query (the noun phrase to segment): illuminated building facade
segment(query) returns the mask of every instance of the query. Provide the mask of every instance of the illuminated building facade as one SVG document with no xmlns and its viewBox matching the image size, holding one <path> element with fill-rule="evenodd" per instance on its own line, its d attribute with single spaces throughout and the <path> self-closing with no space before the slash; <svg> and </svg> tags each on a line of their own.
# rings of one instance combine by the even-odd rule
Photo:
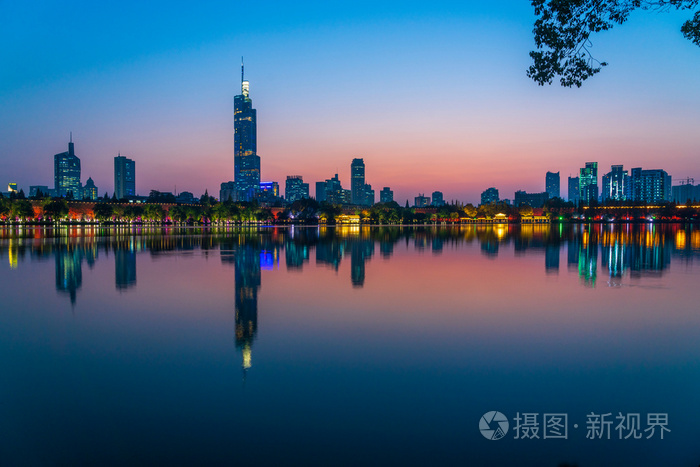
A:
<svg viewBox="0 0 700 467">
<path fill-rule="evenodd" d="M 568 176 L 568 201 L 577 204 L 580 200 L 579 177 L 572 177 Z"/>
<path fill-rule="evenodd" d="M 628 174 L 626 170 L 623 170 L 623 165 L 613 165 L 610 172 L 602 176 L 602 188 L 601 197 L 602 201 L 612 200 L 617 201 L 621 201 L 626 199 L 626 186 L 628 182 Z"/>
<path fill-rule="evenodd" d="M 436 207 L 440 207 L 445 205 L 443 194 L 442 192 L 438 191 L 434 191 L 432 194 L 431 199 L 432 197 L 431 205 Z"/>
<path fill-rule="evenodd" d="M 660 169 L 648 170 L 644 170 L 641 168 L 633 168 L 630 172 L 627 194 L 628 199 L 632 201 L 639 201 L 649 203 L 660 203 L 666 201 L 672 200 L 671 176 L 665 171 Z"/>
<path fill-rule="evenodd" d="M 584 168 L 580 168 L 579 179 L 579 183 L 580 201 L 581 201 L 587 204 L 593 201 L 597 201 L 599 197 L 597 180 L 598 166 L 598 162 L 587 162 Z"/>
<path fill-rule="evenodd" d="M 257 154 L 256 110 L 252 106 L 252 101 L 249 95 L 249 82 L 244 79 L 244 69 L 242 63 L 241 70 L 241 94 L 234 97 L 234 143 L 235 147 L 234 162 L 234 178 L 235 184 L 234 201 L 251 201 L 255 198 L 260 186 L 260 158 Z"/>
<path fill-rule="evenodd" d="M 383 188 L 380 192 L 380 202 L 383 203 L 389 203 L 394 201 L 393 191 L 388 187 L 383 187 Z"/>
<path fill-rule="evenodd" d="M 98 197 L 98 188 L 96 187 L 92 178 L 88 178 L 86 183 L 82 190 L 82 195 L 83 199 L 88 199 L 94 201 L 96 201 Z"/>
<path fill-rule="evenodd" d="M 119 155 L 114 158 L 114 185 L 115 189 L 114 194 L 117 199 L 124 199 L 128 197 L 136 196 L 135 183 L 135 163 L 132 159 Z"/>
<path fill-rule="evenodd" d="M 490 187 L 481 193 L 481 204 L 484 205 L 492 203 L 496 203 L 499 202 L 499 190 L 493 187 Z"/>
<path fill-rule="evenodd" d="M 285 188 L 285 198 L 287 202 L 292 203 L 298 200 L 309 198 L 309 184 L 303 182 L 302 176 L 298 175 L 291 176 L 287 176 Z"/>
<path fill-rule="evenodd" d="M 71 134 L 70 141 L 68 147 L 68 151 L 54 155 L 54 179 L 56 196 L 63 197 L 67 197 L 71 196 L 76 199 L 81 199 L 81 184 L 80 180 L 81 174 L 81 163 L 79 158 L 74 154 L 74 145 Z"/>
<path fill-rule="evenodd" d="M 419 196 L 415 197 L 414 200 L 414 206 L 420 208 L 429 206 L 431 201 L 430 197 L 423 196 L 425 195 L 423 194 L 419 194 Z"/>
<path fill-rule="evenodd" d="M 560 198 L 560 174 L 561 173 L 557 172 L 556 173 L 547 171 L 545 178 L 545 190 L 548 194 L 550 199 L 553 198 Z"/>
</svg>

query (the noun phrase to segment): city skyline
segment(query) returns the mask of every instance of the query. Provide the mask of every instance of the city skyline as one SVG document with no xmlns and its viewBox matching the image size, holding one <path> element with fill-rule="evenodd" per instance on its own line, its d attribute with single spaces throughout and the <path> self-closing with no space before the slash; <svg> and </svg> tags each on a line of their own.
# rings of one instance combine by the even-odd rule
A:
<svg viewBox="0 0 700 467">
<path fill-rule="evenodd" d="M 595 52 L 612 65 L 580 89 L 540 88 L 525 77 L 534 18 L 531 5 L 512 2 L 510 8 L 490 6 L 409 5 L 397 12 L 388 7 L 363 10 L 360 5 L 349 7 L 340 20 L 332 6 L 319 9 L 307 20 L 288 10 L 289 18 L 269 17 L 252 7 L 251 20 L 235 32 L 211 11 L 197 11 L 193 19 L 196 26 L 180 37 L 166 32 L 159 42 L 140 35 L 140 45 L 120 46 L 89 26 L 97 44 L 112 46 L 99 53 L 82 39 L 57 38 L 44 64 L 32 59 L 46 35 L 55 30 L 54 20 L 13 5 L 18 17 L 27 17 L 30 30 L 42 32 L 3 54 L 4 61 L 13 65 L 0 76 L 0 96 L 4 104 L 0 145 L 0 183 L 17 182 L 26 191 L 30 185 L 52 185 L 51 156 L 64 149 L 69 130 L 75 134 L 84 177 L 92 177 L 101 194 L 112 186 L 111 160 L 120 152 L 139 162 L 139 190 L 183 191 L 216 193 L 221 182 L 228 179 L 234 154 L 231 106 L 236 91 L 238 57 L 245 54 L 261 117 L 258 130 L 261 179 L 283 182 L 289 174 L 299 174 L 312 185 L 337 173 L 345 186 L 350 186 L 349 160 L 362 157 L 367 165 L 366 183 L 378 188 L 389 186 L 400 204 L 420 193 L 444 192 L 444 199 L 478 203 L 481 191 L 495 185 L 506 199 L 516 191 L 543 192 L 545 171 L 575 177 L 585 161 L 597 161 L 602 174 L 612 165 L 665 170 L 676 179 L 696 177 L 700 138 L 696 133 L 700 95 L 694 80 L 700 70 L 697 48 L 683 39 L 678 31 L 681 14 L 635 14 L 628 24 L 595 39 Z M 73 16 L 48 3 L 46 8 L 73 25 L 88 26 L 100 9 L 86 9 Z M 146 18 L 112 12 L 114 20 L 134 29 Z M 156 29 L 184 22 L 186 15 L 175 13 L 152 26 Z M 11 22 L 7 41 L 27 35 Z M 345 41 L 360 32 L 358 44 Z M 235 14 L 223 7 L 221 19 Z M 428 108 L 418 105 L 424 99 L 431 101 Z M 62 63 L 71 67 L 54 73 Z M 206 21 L 217 23 L 207 32 Z"/>
</svg>

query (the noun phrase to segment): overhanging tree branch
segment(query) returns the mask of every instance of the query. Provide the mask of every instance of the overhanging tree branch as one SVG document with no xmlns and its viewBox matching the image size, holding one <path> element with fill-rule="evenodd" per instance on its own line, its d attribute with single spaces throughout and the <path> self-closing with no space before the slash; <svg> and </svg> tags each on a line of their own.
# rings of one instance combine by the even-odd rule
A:
<svg viewBox="0 0 700 467">
<path fill-rule="evenodd" d="M 699 0 L 532 0 L 532 4 L 538 17 L 534 25 L 533 33 L 537 50 L 529 52 L 534 63 L 527 69 L 527 75 L 540 85 L 551 84 L 554 78 L 559 77 L 561 86 L 570 87 L 575 86 L 580 87 L 586 79 L 598 73 L 607 63 L 594 58 L 590 51 L 592 44 L 589 39 L 592 34 L 611 29 L 616 24 L 623 24 L 629 17 L 630 13 L 637 9 L 659 11 L 667 11 L 671 9 L 685 10 L 697 7 Z M 695 17 L 683 24 L 681 31 L 687 39 L 700 46 L 700 11 L 695 13 Z"/>
</svg>

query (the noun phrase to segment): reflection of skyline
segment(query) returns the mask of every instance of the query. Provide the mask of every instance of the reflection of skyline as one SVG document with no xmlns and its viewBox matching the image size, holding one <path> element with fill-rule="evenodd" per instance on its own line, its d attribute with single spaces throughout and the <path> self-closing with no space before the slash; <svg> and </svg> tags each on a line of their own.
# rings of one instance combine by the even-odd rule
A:
<svg viewBox="0 0 700 467">
<path fill-rule="evenodd" d="M 136 284 L 136 252 L 133 238 L 130 238 L 127 243 L 123 248 L 114 248 L 115 262 L 115 285 L 118 290 L 125 290 L 134 287 Z"/>
<path fill-rule="evenodd" d="M 415 227 L 362 227 L 342 228 L 322 227 L 304 228 L 244 229 L 239 232 L 213 229 L 204 229 L 181 231 L 177 229 L 154 229 L 151 233 L 118 231 L 115 235 L 96 234 L 100 229 L 38 230 L 0 229 L 0 256 L 5 256 L 10 268 L 20 268 L 27 257 L 55 258 L 56 292 L 68 295 L 74 305 L 83 283 L 82 268 L 84 260 L 91 268 L 98 259 L 99 250 L 114 254 L 116 290 L 136 288 L 137 256 L 146 251 L 156 260 L 169 252 L 202 250 L 206 254 L 219 249 L 224 263 L 229 253 L 235 251 L 230 258 L 241 271 L 252 269 L 237 276 L 243 288 L 237 303 L 242 310 L 247 309 L 242 297 L 258 294 L 245 284 L 255 283 L 252 274 L 259 276 L 259 270 L 273 269 L 283 255 L 287 271 L 300 270 L 311 261 L 318 266 L 325 266 L 337 272 L 344 259 L 350 258 L 349 273 L 350 285 L 360 289 L 366 282 L 366 265 L 373 259 L 376 243 L 382 259 L 391 260 L 397 243 L 406 242 L 406 248 L 419 252 L 429 248 L 435 254 L 440 254 L 447 244 L 468 244 L 476 240 L 483 255 L 494 259 L 510 250 L 516 255 L 541 255 L 547 273 L 558 273 L 561 248 L 566 248 L 566 264 L 580 276 L 582 285 L 595 287 L 600 271 L 605 272 L 609 286 L 619 285 L 623 277 L 660 276 L 670 266 L 672 256 L 684 261 L 691 261 L 700 251 L 700 229 L 693 225 L 596 224 L 590 225 L 518 226 L 464 226 L 455 228 Z"/>
</svg>

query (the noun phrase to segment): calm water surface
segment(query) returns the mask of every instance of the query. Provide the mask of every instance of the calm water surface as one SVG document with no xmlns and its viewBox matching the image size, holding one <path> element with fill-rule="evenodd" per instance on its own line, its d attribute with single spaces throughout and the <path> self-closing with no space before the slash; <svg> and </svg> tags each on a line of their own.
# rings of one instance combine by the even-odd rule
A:
<svg viewBox="0 0 700 467">
<path fill-rule="evenodd" d="M 561 465 L 700 465 L 700 229 L 681 225 L 594 226 L 407 228 L 267 228 L 219 230 L 131 229 L 0 229 L 0 465 L 157 464 L 182 465 Z M 480 418 L 491 410 L 506 415 L 509 429 L 501 440 L 489 440 L 480 433 Z M 545 436 L 545 414 L 565 415 L 566 438 Z M 618 415 L 633 419 L 639 414 L 639 439 L 619 425 Z M 663 440 L 659 424 L 649 439 L 650 417 L 667 416 Z M 589 440 L 591 422 L 604 413 L 603 433 Z"/>
</svg>

